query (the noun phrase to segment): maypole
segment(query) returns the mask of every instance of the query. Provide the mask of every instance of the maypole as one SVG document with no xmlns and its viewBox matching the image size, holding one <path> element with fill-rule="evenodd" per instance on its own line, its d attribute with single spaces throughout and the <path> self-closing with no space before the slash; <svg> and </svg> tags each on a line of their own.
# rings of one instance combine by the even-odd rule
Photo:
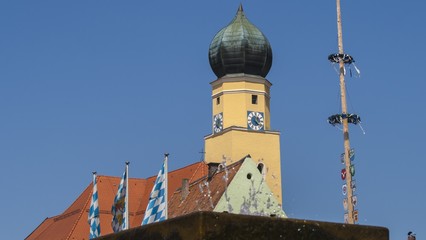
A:
<svg viewBox="0 0 426 240">
<path fill-rule="evenodd" d="M 338 44 L 338 54 L 332 54 L 327 58 L 333 63 L 339 63 L 339 78 L 340 86 L 341 108 L 342 113 L 330 116 L 328 120 L 333 126 L 337 124 L 342 124 L 343 129 L 344 151 L 342 155 L 342 160 L 345 166 L 345 167 L 341 172 L 341 177 L 345 182 L 342 188 L 343 194 L 347 196 L 344 200 L 344 207 L 347 212 L 345 214 L 345 223 L 354 224 L 358 218 L 358 211 L 353 209 L 356 205 L 357 199 L 355 195 L 354 197 L 355 183 L 353 177 L 355 173 L 355 169 L 352 161 L 354 158 L 354 151 L 350 148 L 349 129 L 348 123 L 356 124 L 360 123 L 360 119 L 358 115 L 354 114 L 348 114 L 347 108 L 345 78 L 346 73 L 345 64 L 353 64 L 354 60 L 350 55 L 344 53 L 343 44 L 341 11 L 340 0 L 336 0 L 337 18 Z M 359 71 L 354 64 L 355 69 L 359 74 Z"/>
</svg>

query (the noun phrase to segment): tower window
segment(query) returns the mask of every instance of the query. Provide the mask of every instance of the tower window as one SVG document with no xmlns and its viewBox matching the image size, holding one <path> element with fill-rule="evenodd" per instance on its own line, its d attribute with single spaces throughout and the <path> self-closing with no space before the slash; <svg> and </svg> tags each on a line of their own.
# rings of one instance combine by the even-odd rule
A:
<svg viewBox="0 0 426 240">
<path fill-rule="evenodd" d="M 219 105 L 220 103 L 220 97 L 217 97 L 216 100 L 216 104 Z"/>
<path fill-rule="evenodd" d="M 261 174 L 262 172 L 263 174 L 264 164 L 263 163 L 259 163 L 257 167 L 257 168 Z"/>
<path fill-rule="evenodd" d="M 266 169 L 264 163 L 260 162 L 262 163 L 258 163 L 257 168 L 262 175 L 262 176 L 264 180 L 266 179 L 266 175 L 267 167 Z"/>
<path fill-rule="evenodd" d="M 219 164 L 218 167 L 218 171 L 221 171 L 225 169 L 225 168 L 224 164 Z"/>
<path fill-rule="evenodd" d="M 256 95 L 252 95 L 252 104 L 257 104 L 258 102 L 258 96 Z"/>
</svg>

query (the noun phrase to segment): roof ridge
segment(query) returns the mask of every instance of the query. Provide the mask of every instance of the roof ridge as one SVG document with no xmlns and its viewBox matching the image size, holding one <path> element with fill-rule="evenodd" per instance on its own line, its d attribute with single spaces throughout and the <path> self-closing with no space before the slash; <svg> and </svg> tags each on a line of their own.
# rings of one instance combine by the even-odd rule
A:
<svg viewBox="0 0 426 240">
<path fill-rule="evenodd" d="M 169 173 L 175 172 L 180 170 L 185 169 L 193 165 L 199 164 L 203 162 L 201 161 L 197 161 L 199 162 L 192 163 L 192 164 L 181 167 L 172 171 L 169 171 Z M 197 168 L 198 170 L 198 167 Z"/>
<path fill-rule="evenodd" d="M 203 163 L 206 164 L 202 161 L 199 161 L 176 169 L 168 172 L 169 173 L 171 173 L 182 170 L 194 165 Z M 157 175 L 153 175 L 148 177 L 143 178 L 133 177 L 129 177 L 129 181 L 131 179 L 142 180 L 146 180 L 146 181 L 151 178 L 156 177 L 157 177 Z M 101 175 L 97 175 L 98 177 L 113 178 L 122 178 L 118 176 Z M 197 171 L 200 166 L 198 166 L 196 171 Z"/>
<path fill-rule="evenodd" d="M 77 209 L 75 210 L 70 212 L 66 214 L 56 215 L 58 216 L 52 217 L 52 219 L 54 222 L 62 220 L 78 213 L 82 210 L 81 209 Z"/>
<path fill-rule="evenodd" d="M 48 220 L 51 220 L 52 223 L 48 224 L 50 225 L 48 226 L 42 231 L 41 232 L 39 235 L 39 236 L 46 231 L 53 222 L 53 217 L 49 218 L 50 217 L 46 217 L 31 233 L 23 240 L 29 239 L 27 238 L 30 237 L 41 225 L 42 227 L 42 224 Z M 56 217 L 60 215 L 56 215 L 55 217 Z"/>
<path fill-rule="evenodd" d="M 249 155 L 247 155 L 241 159 L 234 162 L 232 162 L 228 165 L 225 165 L 227 169 L 231 167 L 234 167 L 235 165 L 242 164 L 242 161 L 243 163 L 245 159 L 249 157 L 251 158 L 251 156 Z"/>
<path fill-rule="evenodd" d="M 86 201 L 81 210 L 80 214 L 77 219 L 74 223 L 72 228 L 70 232 L 66 238 L 66 240 L 70 239 L 71 236 L 75 229 L 77 225 L 77 224 L 81 218 L 81 217 L 83 213 L 84 212 L 85 212 L 86 207 L 90 199 L 90 197 L 93 193 L 93 182 L 89 184 L 89 188 L 92 184 L 92 189 L 90 191 L 89 196 Z M 101 176 L 97 176 L 96 183 L 98 179 Z M 76 201 L 78 199 L 77 197 Z"/>
<path fill-rule="evenodd" d="M 120 179 L 123 177 L 121 176 L 102 175 L 96 175 L 99 177 L 108 178 Z M 147 178 L 133 177 L 128 177 L 129 180 L 147 180 Z"/>
<path fill-rule="evenodd" d="M 225 168 L 219 170 L 219 169 L 212 175 L 215 176 L 224 172 L 226 168 L 229 172 L 229 170 L 234 168 L 236 166 L 240 166 L 241 168 L 242 163 L 243 163 L 247 156 L 244 158 L 232 163 L 229 165 L 225 165 Z M 200 178 L 193 182 L 191 182 L 190 181 L 189 186 L 192 186 L 198 184 L 204 180 L 208 178 L 208 176 L 206 175 L 202 175 L 204 176 Z M 229 181 L 228 186 L 230 183 Z M 178 192 L 179 190 L 175 191 Z M 237 169 L 236 173 L 238 171 Z"/>
<path fill-rule="evenodd" d="M 56 216 L 62 215 L 63 214 L 73 206 L 77 201 L 82 194 L 83 196 L 83 194 L 87 189 L 88 188 L 90 187 L 90 184 L 92 184 L 92 180 L 91 183 L 85 188 L 84 189 L 80 194 L 81 195 L 78 195 L 76 199 L 68 206 L 69 207 L 65 209 L 61 214 L 57 215 Z"/>
<path fill-rule="evenodd" d="M 189 178 L 189 182 L 190 184 L 193 179 L 195 175 L 198 171 L 202 165 L 202 164 L 206 164 L 202 161 L 199 161 L 198 163 L 198 167 L 197 168 L 194 172 L 190 179 Z M 204 174 L 202 172 L 202 174 L 204 178 Z"/>
</svg>

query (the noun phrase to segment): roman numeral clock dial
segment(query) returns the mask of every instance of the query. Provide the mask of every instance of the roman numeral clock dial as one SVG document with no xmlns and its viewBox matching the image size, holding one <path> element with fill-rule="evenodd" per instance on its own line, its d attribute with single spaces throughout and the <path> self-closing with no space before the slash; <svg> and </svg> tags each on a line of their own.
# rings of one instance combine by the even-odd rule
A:
<svg viewBox="0 0 426 240">
<path fill-rule="evenodd" d="M 262 112 L 260 112 L 248 111 L 247 116 L 247 121 L 248 129 L 254 130 L 257 131 L 264 130 L 264 116 Z"/>
</svg>

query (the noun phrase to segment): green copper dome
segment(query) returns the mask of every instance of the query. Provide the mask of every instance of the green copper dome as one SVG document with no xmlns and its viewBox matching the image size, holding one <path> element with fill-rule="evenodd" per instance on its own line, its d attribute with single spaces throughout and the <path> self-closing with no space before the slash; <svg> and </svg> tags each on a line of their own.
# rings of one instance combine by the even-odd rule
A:
<svg viewBox="0 0 426 240">
<path fill-rule="evenodd" d="M 263 33 L 251 23 L 249 21 L 245 16 L 241 4 L 235 17 L 230 24 L 218 32 L 211 42 L 209 50 L 209 60 L 212 70 L 218 78 L 222 77 L 228 74 L 242 73 L 266 77 L 272 65 L 272 50 L 269 42 Z"/>
</svg>

